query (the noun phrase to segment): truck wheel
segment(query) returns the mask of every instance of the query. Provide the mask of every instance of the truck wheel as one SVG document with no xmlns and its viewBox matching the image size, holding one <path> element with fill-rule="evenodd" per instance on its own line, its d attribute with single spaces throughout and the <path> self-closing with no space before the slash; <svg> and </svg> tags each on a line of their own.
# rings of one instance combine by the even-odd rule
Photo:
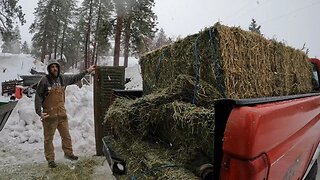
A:
<svg viewBox="0 0 320 180">
<path fill-rule="evenodd" d="M 317 176 L 318 166 L 317 160 L 313 165 L 308 174 L 309 175 L 307 175 L 305 180 L 316 180 Z"/>
</svg>

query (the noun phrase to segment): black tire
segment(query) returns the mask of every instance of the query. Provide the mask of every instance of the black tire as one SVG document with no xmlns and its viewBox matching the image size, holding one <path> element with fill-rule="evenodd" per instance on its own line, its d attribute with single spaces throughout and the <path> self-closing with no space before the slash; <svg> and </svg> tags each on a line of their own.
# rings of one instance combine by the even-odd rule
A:
<svg viewBox="0 0 320 180">
<path fill-rule="evenodd" d="M 317 176 L 318 166 L 317 160 L 313 165 L 308 174 L 309 175 L 307 175 L 305 180 L 316 180 Z"/>
</svg>

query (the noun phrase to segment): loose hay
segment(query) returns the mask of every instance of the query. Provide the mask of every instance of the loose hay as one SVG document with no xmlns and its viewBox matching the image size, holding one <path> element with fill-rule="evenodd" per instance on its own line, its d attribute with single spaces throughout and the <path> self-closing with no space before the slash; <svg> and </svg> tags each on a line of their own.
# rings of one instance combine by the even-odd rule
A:
<svg viewBox="0 0 320 180">
<path fill-rule="evenodd" d="M 89 180 L 93 172 L 94 167 L 98 165 L 96 161 L 91 159 L 86 159 L 84 160 L 80 160 L 77 162 L 76 163 L 74 168 L 70 168 L 67 164 L 58 164 L 58 167 L 56 168 L 47 170 L 43 177 L 39 178 L 40 179 L 53 179 L 62 180 L 66 179 L 73 180 L 80 180 L 78 179 L 85 180 Z"/>
<path fill-rule="evenodd" d="M 185 156 L 178 156 L 183 158 L 181 159 L 177 158 L 177 153 L 169 147 L 165 147 L 158 144 L 150 143 L 136 139 L 132 137 L 122 137 L 116 141 L 112 140 L 110 141 L 112 145 L 112 149 L 116 151 L 120 156 L 126 160 L 128 170 L 126 174 L 127 175 L 117 176 L 117 179 L 130 179 L 135 178 L 140 180 L 147 179 L 181 179 L 194 180 L 198 179 L 193 173 L 185 168 L 181 161 L 186 161 L 184 157 L 188 157 L 188 152 L 180 152 Z"/>
</svg>

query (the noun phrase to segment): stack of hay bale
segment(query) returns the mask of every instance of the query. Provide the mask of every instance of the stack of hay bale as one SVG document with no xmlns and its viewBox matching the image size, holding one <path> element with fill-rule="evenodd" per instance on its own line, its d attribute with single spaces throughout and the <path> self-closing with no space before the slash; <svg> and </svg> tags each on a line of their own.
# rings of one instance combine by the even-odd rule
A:
<svg viewBox="0 0 320 180">
<path fill-rule="evenodd" d="M 233 27 L 227 27 L 216 23 L 212 28 L 206 29 L 197 34 L 189 36 L 172 44 L 142 56 L 140 63 L 142 72 L 144 92 L 145 96 L 139 99 L 133 100 L 118 98 L 107 112 L 105 120 L 114 125 L 114 135 L 118 137 L 114 146 L 117 151 L 128 160 L 128 176 L 139 175 L 144 178 L 151 178 L 160 177 L 166 179 L 195 179 L 198 166 L 205 163 L 213 163 L 214 121 L 214 109 L 213 104 L 216 99 L 227 98 L 252 98 L 307 93 L 312 91 L 312 72 L 307 57 L 302 51 L 291 48 L 273 40 L 268 40 L 260 35 Z"/>
<path fill-rule="evenodd" d="M 251 32 L 247 32 L 235 27 L 232 28 L 220 25 L 216 25 L 212 28 L 207 29 L 197 34 L 193 35 L 163 48 L 147 54 L 143 56 L 140 63 L 142 71 L 144 91 L 149 94 L 155 89 L 162 88 L 173 82 L 176 77 L 180 74 L 187 74 L 195 77 L 198 73 L 200 80 L 205 81 L 210 84 L 224 90 L 226 97 L 231 98 L 244 98 L 274 96 L 304 93 L 311 91 L 311 67 L 308 62 L 308 58 L 302 51 L 291 48 L 273 40 L 268 40 L 260 35 Z"/>
</svg>

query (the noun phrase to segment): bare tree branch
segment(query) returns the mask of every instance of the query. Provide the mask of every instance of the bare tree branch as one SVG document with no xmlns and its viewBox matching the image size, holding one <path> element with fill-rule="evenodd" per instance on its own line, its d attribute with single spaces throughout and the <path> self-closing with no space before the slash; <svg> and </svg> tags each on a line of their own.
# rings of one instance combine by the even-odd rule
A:
<svg viewBox="0 0 320 180">
<path fill-rule="evenodd" d="M 4 28 L 4 29 L 8 29 L 7 28 L 6 24 L 2 18 L 3 17 L 0 17 L 0 21 Z"/>
</svg>

